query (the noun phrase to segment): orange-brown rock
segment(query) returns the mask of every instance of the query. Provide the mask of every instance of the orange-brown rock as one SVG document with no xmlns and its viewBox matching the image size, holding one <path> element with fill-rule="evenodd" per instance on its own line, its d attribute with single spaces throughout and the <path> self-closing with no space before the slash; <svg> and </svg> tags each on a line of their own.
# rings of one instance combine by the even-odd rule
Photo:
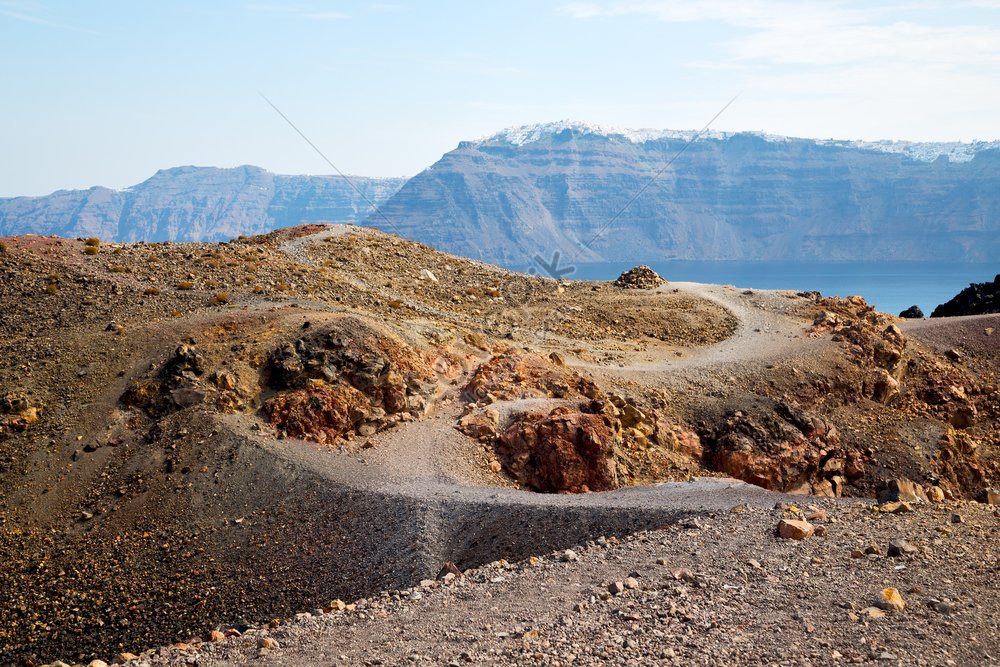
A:
<svg viewBox="0 0 1000 667">
<path fill-rule="evenodd" d="M 346 384 L 329 385 L 324 383 L 316 383 L 306 388 L 282 392 L 264 403 L 262 411 L 272 425 L 287 436 L 317 441 L 323 443 L 332 442 L 356 427 L 370 411 L 370 402 L 360 391 Z"/>
<path fill-rule="evenodd" d="M 731 415 L 713 432 L 710 458 L 715 469 L 747 482 L 773 490 L 811 493 L 814 485 L 843 474 L 850 475 L 837 428 L 823 418 L 796 411 L 786 405 L 779 404 L 772 410 L 761 410 L 752 415 L 741 411 Z M 837 492 L 831 481 L 829 490 Z"/>
<path fill-rule="evenodd" d="M 525 398 L 571 398 L 578 397 L 597 398 L 602 394 L 593 381 L 565 367 L 557 365 L 537 355 L 521 352 L 512 351 L 495 357 L 480 366 L 464 389 L 466 396 L 472 400 L 481 401 L 490 396 L 498 400 L 507 400 Z"/>
<path fill-rule="evenodd" d="M 526 486 L 544 492 L 569 491 L 573 492 L 611 490 L 617 486 L 614 453 L 616 438 L 608 418 L 592 405 L 581 409 L 561 407 L 547 413 L 530 413 L 519 416 L 500 436 L 498 446 L 507 471 Z"/>
<path fill-rule="evenodd" d="M 813 525 L 806 521 L 790 519 L 782 519 L 778 525 L 778 534 L 782 539 L 803 540 L 813 536 L 815 529 Z"/>
</svg>

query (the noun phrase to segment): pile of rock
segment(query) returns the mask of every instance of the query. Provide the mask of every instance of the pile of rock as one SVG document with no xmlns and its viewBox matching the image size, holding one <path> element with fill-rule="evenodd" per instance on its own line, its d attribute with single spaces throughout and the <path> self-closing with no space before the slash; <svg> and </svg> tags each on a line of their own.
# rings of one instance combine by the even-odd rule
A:
<svg viewBox="0 0 1000 667">
<path fill-rule="evenodd" d="M 972 284 L 946 303 L 936 307 L 930 317 L 943 317 L 995 313 L 1000 312 L 1000 275 L 996 275 L 992 283 L 988 282 Z"/>
<path fill-rule="evenodd" d="M 621 274 L 615 282 L 618 287 L 629 289 L 654 289 L 667 282 L 648 266 L 642 265 L 633 268 Z"/>
</svg>

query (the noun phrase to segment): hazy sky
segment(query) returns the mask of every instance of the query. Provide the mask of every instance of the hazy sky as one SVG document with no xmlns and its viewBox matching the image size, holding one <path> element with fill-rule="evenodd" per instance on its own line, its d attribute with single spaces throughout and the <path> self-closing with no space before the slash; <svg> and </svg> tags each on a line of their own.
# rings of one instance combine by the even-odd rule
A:
<svg viewBox="0 0 1000 667">
<path fill-rule="evenodd" d="M 698 129 L 738 91 L 744 94 L 713 126 L 722 130 L 760 130 L 793 136 L 878 139 L 964 140 L 1000 138 L 1000 0 L 880 3 L 761 0 L 535 1 L 347 2 L 181 2 L 0 0 L 0 197 L 101 184 L 119 188 L 144 180 L 159 168 L 186 164 L 228 166 L 252 163 L 280 173 L 327 173 L 331 171 L 258 95 L 267 94 L 344 172 L 368 175 L 414 175 L 464 139 L 477 138 L 511 125 L 569 119 L 626 127 Z"/>
</svg>

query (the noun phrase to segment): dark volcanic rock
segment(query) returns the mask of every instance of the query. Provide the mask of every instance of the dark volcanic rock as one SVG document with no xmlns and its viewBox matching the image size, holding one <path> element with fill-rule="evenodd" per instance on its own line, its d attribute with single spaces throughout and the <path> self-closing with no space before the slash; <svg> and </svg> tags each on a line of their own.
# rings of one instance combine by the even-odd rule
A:
<svg viewBox="0 0 1000 667">
<path fill-rule="evenodd" d="M 917 305 L 913 305 L 900 313 L 898 317 L 909 319 L 920 319 L 924 318 L 924 314 L 922 310 Z"/>
<path fill-rule="evenodd" d="M 944 317 L 993 313 L 1000 313 L 1000 274 L 998 274 L 992 282 L 974 283 L 946 303 L 936 307 L 930 317 Z"/>
</svg>

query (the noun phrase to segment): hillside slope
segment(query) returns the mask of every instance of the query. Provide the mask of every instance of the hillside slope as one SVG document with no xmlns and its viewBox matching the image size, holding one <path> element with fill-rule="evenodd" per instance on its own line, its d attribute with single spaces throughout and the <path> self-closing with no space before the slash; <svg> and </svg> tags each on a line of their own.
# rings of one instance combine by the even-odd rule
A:
<svg viewBox="0 0 1000 667">
<path fill-rule="evenodd" d="M 905 323 L 875 311 L 862 300 L 653 280 L 641 270 L 639 282 L 555 282 L 469 261 L 365 227 L 311 225 L 225 243 L 105 244 L 30 235 L 0 239 L 0 527 L 0 664 L 38 665 L 56 659 L 83 662 L 202 635 L 215 628 L 243 628 L 325 605 L 416 585 L 450 561 L 462 569 L 566 548 L 603 535 L 622 535 L 749 505 L 761 509 L 814 493 L 832 508 L 895 486 L 939 500 L 983 499 L 1000 476 L 998 314 Z M 989 535 L 971 548 L 989 549 Z"/>
<path fill-rule="evenodd" d="M 47 196 L 0 199 L 0 235 L 27 234 L 55 234 L 65 237 L 96 237 L 109 241 L 217 241 L 267 232 L 277 228 L 317 222 L 349 223 L 363 219 L 372 208 L 366 198 L 378 204 L 396 192 L 405 179 L 350 177 L 364 197 L 340 176 L 292 176 L 276 175 L 252 165 L 228 169 L 201 167 L 180 167 L 162 170 L 142 183 L 121 191 L 100 187 L 76 191 L 60 191 Z"/>
<path fill-rule="evenodd" d="M 515 267 L 527 267 L 536 253 L 548 260 L 554 250 L 570 261 L 739 260 L 922 260 L 987 261 L 1000 255 L 1000 144 L 926 144 L 827 142 L 750 134 L 711 134 L 696 141 L 649 186 L 650 178 L 684 147 L 692 133 L 613 130 L 574 122 L 514 128 L 477 142 L 465 142 L 411 180 L 382 207 L 384 215 L 367 217 L 370 224 L 454 253 Z"/>
</svg>

